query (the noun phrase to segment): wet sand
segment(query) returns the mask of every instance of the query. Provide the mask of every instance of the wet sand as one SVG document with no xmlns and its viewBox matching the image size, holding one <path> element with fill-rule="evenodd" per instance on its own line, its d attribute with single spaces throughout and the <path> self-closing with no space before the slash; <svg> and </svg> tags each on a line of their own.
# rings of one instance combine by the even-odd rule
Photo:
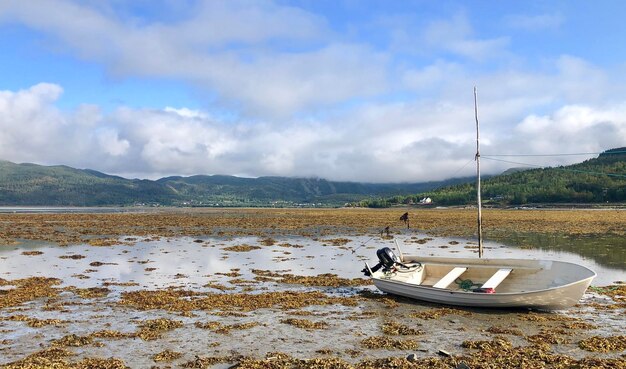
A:
<svg viewBox="0 0 626 369">
<path fill-rule="evenodd" d="M 297 367 L 323 368 L 372 367 L 454 368 L 463 361 L 473 368 L 519 367 L 567 368 L 572 367 L 626 368 L 625 285 L 592 288 L 574 309 L 550 313 L 521 310 L 458 309 L 381 294 L 359 275 L 364 260 L 375 261 L 375 249 L 393 242 L 378 232 L 386 225 L 412 251 L 434 254 L 466 255 L 475 253 L 475 241 L 466 238 L 474 213 L 460 210 L 411 212 L 412 228 L 408 231 L 396 219 L 403 211 L 333 210 L 180 210 L 122 214 L 0 214 L 0 263 L 0 365 L 9 368 L 65 367 L 88 368 L 213 367 L 268 368 Z M 601 233 L 624 234 L 625 212 L 501 212 L 488 214 L 487 231 L 494 234 L 513 227 L 536 232 L 566 231 L 574 237 L 593 228 Z M 537 251 L 510 248 L 494 242 L 486 245 L 492 254 L 525 253 L 532 258 Z M 609 283 L 623 279 L 623 270 L 605 269 Z M 404 359 L 415 353 L 414 362 Z"/>
</svg>

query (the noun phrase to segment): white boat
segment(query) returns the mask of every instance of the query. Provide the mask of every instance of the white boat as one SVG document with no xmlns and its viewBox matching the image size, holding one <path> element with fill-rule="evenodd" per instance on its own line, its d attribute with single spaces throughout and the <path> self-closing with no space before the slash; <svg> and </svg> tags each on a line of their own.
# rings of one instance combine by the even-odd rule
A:
<svg viewBox="0 0 626 369">
<path fill-rule="evenodd" d="M 401 256 L 401 262 L 389 248 L 383 248 L 377 252 L 381 262 L 372 269 L 366 266 L 376 287 L 384 292 L 430 302 L 461 306 L 474 307 L 504 308 L 521 307 L 543 310 L 557 310 L 564 309 L 576 305 L 597 273 L 581 265 L 566 262 L 549 260 L 503 259 L 489 259 Z M 397 259 L 390 263 L 390 258 Z"/>
<path fill-rule="evenodd" d="M 561 261 L 514 259 L 483 259 L 482 235 L 479 128 L 476 87 L 474 93 L 476 128 L 477 197 L 478 221 L 478 259 L 460 258 L 404 256 L 396 240 L 396 247 L 400 255 L 399 259 L 388 247 L 377 250 L 379 262 L 373 269 L 366 262 L 365 274 L 371 277 L 376 287 L 385 292 L 431 302 L 462 306 L 500 308 L 523 307 L 545 310 L 554 310 L 565 309 L 574 305 L 578 302 L 596 275 L 594 271 L 580 265 Z"/>
</svg>

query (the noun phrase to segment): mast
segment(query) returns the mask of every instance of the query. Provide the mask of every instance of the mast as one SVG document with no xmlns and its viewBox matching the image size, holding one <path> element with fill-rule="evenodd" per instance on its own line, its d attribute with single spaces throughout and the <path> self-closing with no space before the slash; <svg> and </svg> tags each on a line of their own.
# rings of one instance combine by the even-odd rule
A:
<svg viewBox="0 0 626 369">
<path fill-rule="evenodd" d="M 480 163 L 480 144 L 479 125 L 477 105 L 477 90 L 475 85 L 474 87 L 474 100 L 475 110 L 476 132 L 476 154 L 475 156 L 477 172 L 477 202 L 478 214 L 477 218 L 478 234 L 479 254 L 479 258 L 482 258 L 483 254 L 482 226 L 482 215 L 481 192 Z"/>
</svg>

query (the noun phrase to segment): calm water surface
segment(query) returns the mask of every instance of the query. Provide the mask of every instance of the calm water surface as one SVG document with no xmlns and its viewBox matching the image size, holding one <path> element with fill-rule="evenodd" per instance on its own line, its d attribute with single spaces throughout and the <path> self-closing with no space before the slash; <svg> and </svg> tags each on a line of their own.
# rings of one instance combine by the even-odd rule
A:
<svg viewBox="0 0 626 369">
<path fill-rule="evenodd" d="M 134 282 L 138 284 L 137 288 L 158 288 L 172 286 L 202 289 L 207 282 L 221 282 L 229 280 L 219 273 L 227 273 L 234 269 L 240 269 L 241 278 L 250 280 L 254 278 L 253 269 L 279 271 L 299 275 L 316 275 L 324 273 L 333 273 L 345 278 L 363 277 L 360 272 L 366 260 L 371 264 L 376 262 L 375 250 L 385 246 L 393 247 L 393 241 L 367 236 L 336 236 L 317 239 L 302 237 L 276 237 L 276 244 L 269 246 L 260 245 L 260 239 L 256 237 L 239 237 L 227 239 L 212 238 L 198 239 L 186 237 L 146 241 L 140 239 L 130 244 L 124 244 L 111 247 L 95 247 L 86 245 L 60 246 L 33 242 L 12 246 L 0 247 L 0 278 L 13 279 L 35 276 L 53 277 L 62 279 L 65 285 L 88 287 L 98 286 L 105 282 Z M 567 261 L 583 265 L 597 272 L 593 285 L 607 285 L 626 278 L 626 268 L 625 247 L 623 243 L 612 243 L 602 239 L 543 239 L 538 235 L 527 235 L 504 242 L 485 242 L 485 258 L 534 258 Z M 404 253 L 428 256 L 442 256 L 477 257 L 476 242 L 471 240 L 429 237 L 424 234 L 398 237 Z M 261 248 L 244 252 L 228 251 L 223 248 L 237 245 L 253 245 Z M 349 240 L 345 245 L 333 246 L 330 240 L 339 237 Z M 41 255 L 24 255 L 23 251 L 41 251 Z M 541 248 L 526 248 L 526 244 L 541 245 Z M 93 266 L 94 261 L 106 264 Z"/>
<path fill-rule="evenodd" d="M 579 255 L 583 258 L 588 259 L 592 259 L 594 262 L 610 269 L 617 269 L 626 270 L 626 238 L 613 235 L 579 235 L 577 236 L 528 233 L 526 234 L 513 234 L 502 240 L 504 244 L 516 247 L 526 248 L 530 247 L 549 252 L 561 252 Z"/>
</svg>

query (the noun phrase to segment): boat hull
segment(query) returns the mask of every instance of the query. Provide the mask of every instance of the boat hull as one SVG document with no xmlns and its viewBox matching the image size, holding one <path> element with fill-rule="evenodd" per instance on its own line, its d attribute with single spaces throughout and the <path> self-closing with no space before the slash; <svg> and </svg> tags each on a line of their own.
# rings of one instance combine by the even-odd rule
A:
<svg viewBox="0 0 626 369">
<path fill-rule="evenodd" d="M 480 259 L 454 258 L 421 258 L 409 256 L 402 259 L 407 263 L 420 263 L 424 266 L 412 276 L 408 274 L 375 272 L 372 278 L 374 285 L 383 292 L 435 303 L 460 306 L 494 308 L 529 308 L 541 310 L 559 310 L 566 309 L 578 303 L 596 275 L 592 270 L 580 265 L 559 261 L 515 259 Z M 441 280 L 447 271 L 456 267 L 467 271 L 463 278 L 471 278 L 484 281 L 495 271 L 505 268 L 512 270 L 510 274 L 493 293 L 485 293 L 462 290 L 452 282 L 449 288 L 435 288 L 436 281 Z"/>
<path fill-rule="evenodd" d="M 494 308 L 511 308 L 522 307 L 543 310 L 560 310 L 569 308 L 578 302 L 592 281 L 593 277 L 591 277 L 568 286 L 539 291 L 534 291 L 515 293 L 497 293 L 493 294 L 458 291 L 453 291 L 424 286 L 415 285 L 397 281 L 374 278 L 373 282 L 377 288 L 384 292 L 429 302 L 459 306 Z"/>
</svg>

